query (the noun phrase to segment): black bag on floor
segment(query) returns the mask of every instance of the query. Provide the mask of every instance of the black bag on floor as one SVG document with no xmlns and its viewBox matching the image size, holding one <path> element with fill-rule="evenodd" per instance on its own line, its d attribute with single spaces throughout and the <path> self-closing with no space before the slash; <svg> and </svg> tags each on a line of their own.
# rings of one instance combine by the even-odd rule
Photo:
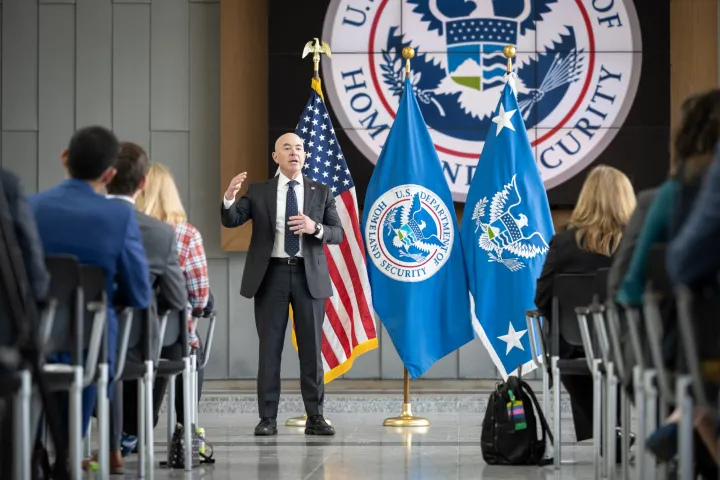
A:
<svg viewBox="0 0 720 480">
<path fill-rule="evenodd" d="M 554 441 L 546 420 L 533 391 L 526 382 L 515 376 L 510 376 L 506 382 L 498 383 L 495 390 L 489 397 L 481 432 L 481 448 L 483 457 L 486 463 L 492 465 L 547 465 L 552 463 L 552 459 L 543 459 L 546 447 L 546 433 L 551 443 Z M 542 435 L 541 440 L 537 439 L 537 422 L 533 405 L 540 420 Z"/>
<path fill-rule="evenodd" d="M 184 429 L 183 425 L 178 423 L 176 427 L 172 438 L 171 445 L 168 446 L 171 452 L 170 463 L 167 467 L 174 469 L 184 469 L 185 449 L 186 447 L 184 441 Z M 200 456 L 199 452 L 200 448 L 200 440 L 198 435 L 193 432 L 192 431 L 191 438 L 192 445 L 191 462 L 193 468 L 199 466 L 200 462 Z"/>
</svg>

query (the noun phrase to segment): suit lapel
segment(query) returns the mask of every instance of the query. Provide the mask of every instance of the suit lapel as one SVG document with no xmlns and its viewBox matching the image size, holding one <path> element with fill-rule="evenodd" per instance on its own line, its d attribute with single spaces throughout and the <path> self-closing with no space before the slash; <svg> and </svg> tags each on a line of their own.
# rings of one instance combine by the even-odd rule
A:
<svg viewBox="0 0 720 480">
<path fill-rule="evenodd" d="M 274 236 L 275 230 L 276 219 L 277 213 L 277 193 L 279 177 L 276 176 L 267 182 L 266 190 L 265 194 L 269 217 L 271 230 Z"/>
<path fill-rule="evenodd" d="M 307 177 L 303 175 L 304 181 L 304 204 L 302 212 L 306 215 L 310 212 L 312 205 L 312 201 L 316 190 L 314 183 Z"/>
</svg>

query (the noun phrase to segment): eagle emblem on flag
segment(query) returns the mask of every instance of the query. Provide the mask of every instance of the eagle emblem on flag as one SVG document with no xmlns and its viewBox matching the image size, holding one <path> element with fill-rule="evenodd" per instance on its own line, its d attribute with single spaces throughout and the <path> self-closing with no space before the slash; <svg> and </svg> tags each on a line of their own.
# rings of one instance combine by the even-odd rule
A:
<svg viewBox="0 0 720 480">
<path fill-rule="evenodd" d="M 501 263 L 514 272 L 522 269 L 525 265 L 520 258 L 513 258 L 503 257 L 504 252 L 528 259 L 533 258 L 548 251 L 549 247 L 541 233 L 534 231 L 528 234 L 529 222 L 527 215 L 519 212 L 516 217 L 510 210 L 514 209 L 521 210 L 522 200 L 518 191 L 516 181 L 516 175 L 513 175 L 512 180 L 501 190 L 493 195 L 489 210 L 489 220 L 485 222 L 487 216 L 486 209 L 488 201 L 486 197 L 482 198 L 475 206 L 472 218 L 476 223 L 476 231 L 481 230 L 478 242 L 479 247 L 488 252 L 489 262 L 496 262 Z"/>
</svg>

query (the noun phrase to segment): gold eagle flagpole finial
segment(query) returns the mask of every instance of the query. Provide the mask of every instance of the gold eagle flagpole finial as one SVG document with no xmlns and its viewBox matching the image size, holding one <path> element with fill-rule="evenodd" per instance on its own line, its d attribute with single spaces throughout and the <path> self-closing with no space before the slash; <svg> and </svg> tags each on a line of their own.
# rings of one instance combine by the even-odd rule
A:
<svg viewBox="0 0 720 480">
<path fill-rule="evenodd" d="M 324 53 L 330 58 L 332 57 L 330 47 L 327 42 L 320 42 L 319 38 L 314 38 L 314 45 L 313 40 L 309 41 L 305 46 L 303 51 L 302 58 L 305 58 L 309 53 L 313 53 L 314 73 L 314 79 L 317 80 L 319 79 L 319 69 L 320 55 Z"/>
</svg>

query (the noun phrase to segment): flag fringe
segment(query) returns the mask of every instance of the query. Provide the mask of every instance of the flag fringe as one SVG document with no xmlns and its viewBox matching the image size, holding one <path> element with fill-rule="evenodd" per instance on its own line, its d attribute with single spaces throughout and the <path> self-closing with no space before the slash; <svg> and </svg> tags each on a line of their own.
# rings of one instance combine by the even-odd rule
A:
<svg viewBox="0 0 720 480">
<path fill-rule="evenodd" d="M 378 338 L 376 337 L 359 344 L 353 348 L 350 356 L 345 361 L 329 371 L 324 373 L 324 384 L 327 384 L 348 372 L 352 367 L 356 359 L 363 354 L 376 349 L 379 347 Z M 292 343 L 297 353 L 298 349 L 296 336 L 294 328 L 294 323 L 292 309 L 291 307 L 289 313 L 291 324 L 291 337 Z"/>
</svg>

